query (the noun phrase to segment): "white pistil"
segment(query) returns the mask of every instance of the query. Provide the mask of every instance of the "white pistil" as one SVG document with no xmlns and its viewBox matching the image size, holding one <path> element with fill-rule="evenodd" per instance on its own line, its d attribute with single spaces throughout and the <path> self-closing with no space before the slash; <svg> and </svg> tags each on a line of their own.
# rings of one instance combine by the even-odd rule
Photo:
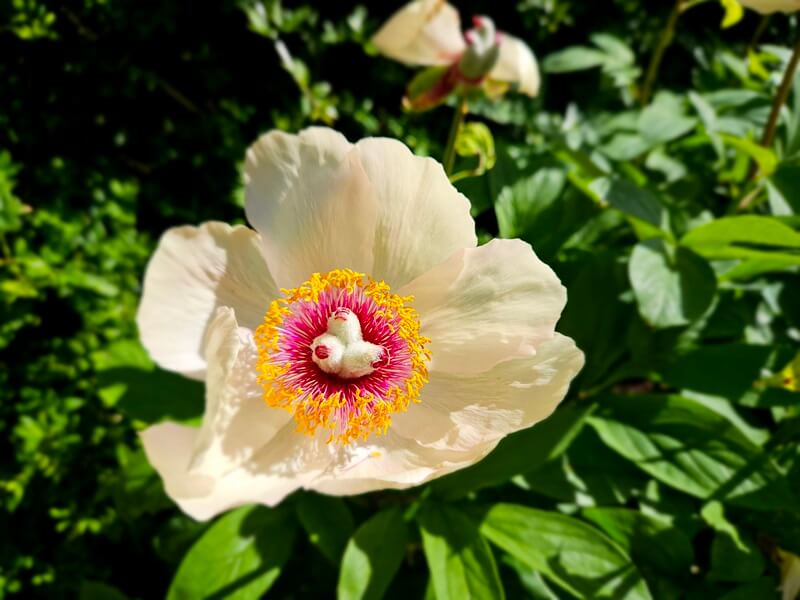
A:
<svg viewBox="0 0 800 600">
<path fill-rule="evenodd" d="M 324 372 L 346 379 L 354 379 L 370 374 L 388 358 L 384 347 L 363 340 L 361 325 L 357 315 L 347 308 L 341 306 L 328 317 L 327 332 L 315 338 L 310 347 L 313 362 Z"/>
</svg>

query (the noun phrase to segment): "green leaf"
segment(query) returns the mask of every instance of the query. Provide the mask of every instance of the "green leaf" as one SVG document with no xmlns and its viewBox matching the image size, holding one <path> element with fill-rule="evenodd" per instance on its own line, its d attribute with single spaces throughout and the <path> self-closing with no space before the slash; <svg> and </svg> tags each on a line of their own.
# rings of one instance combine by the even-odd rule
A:
<svg viewBox="0 0 800 600">
<path fill-rule="evenodd" d="M 503 599 L 505 595 L 491 550 L 474 523 L 465 515 L 456 509 L 433 503 L 425 505 L 418 515 L 423 545 L 437 599 L 442 600 L 470 598 Z"/>
<path fill-rule="evenodd" d="M 18 230 L 22 225 L 21 216 L 24 211 L 22 204 L 13 192 L 16 185 L 16 176 L 19 169 L 12 161 L 10 154 L 6 151 L 0 151 L 0 232 L 9 232 Z"/>
<path fill-rule="evenodd" d="M 663 377 L 665 381 L 675 387 L 727 398 L 735 402 L 741 401 L 748 392 L 753 392 L 753 385 L 760 377 L 774 351 L 772 347 L 764 345 L 744 344 L 728 344 L 706 345 L 676 355 L 669 362 L 664 370 Z"/>
<path fill-rule="evenodd" d="M 121 340 L 91 355 L 98 372 L 99 395 L 108 406 L 116 406 L 130 417 L 148 424 L 155 423 L 166 419 L 189 423 L 196 422 L 201 416 L 204 408 L 203 384 L 157 368 L 149 358 L 139 342 L 134 340 Z"/>
<path fill-rule="evenodd" d="M 530 231 L 535 234 L 535 227 L 543 212 L 555 203 L 563 192 L 566 184 L 566 177 L 563 170 L 556 168 L 544 168 L 537 171 L 532 176 L 521 179 L 510 186 L 505 187 L 500 194 L 495 205 L 500 235 L 505 238 L 524 237 Z"/>
<path fill-rule="evenodd" d="M 582 46 L 573 46 L 548 55 L 542 62 L 543 71 L 550 73 L 562 73 L 578 71 L 593 68 L 603 65 L 606 59 L 605 53 L 594 48 Z"/>
<path fill-rule="evenodd" d="M 638 119 L 637 128 L 641 135 L 652 144 L 665 143 L 684 136 L 695 128 L 697 124 L 697 120 L 691 117 L 686 116 L 677 111 L 675 106 L 662 102 L 656 102 L 644 109 Z"/>
<path fill-rule="evenodd" d="M 716 291 L 716 278 L 712 269 L 704 259 L 686 248 L 670 246 L 663 239 L 651 239 L 635 245 L 629 264 L 629 277 L 641 315 L 650 325 L 659 328 L 687 325 L 702 316 L 711 304 Z"/>
<path fill-rule="evenodd" d="M 558 407 L 552 416 L 528 429 L 513 434 L 503 439 L 494 451 L 477 464 L 437 480 L 430 485 L 433 493 L 441 497 L 452 499 L 463 497 L 467 493 L 506 482 L 515 475 L 531 471 L 564 452 L 583 427 L 587 417 L 595 408 L 592 404 L 572 405 Z"/>
<path fill-rule="evenodd" d="M 592 428 L 584 428 L 569 448 L 567 452 L 537 469 L 515 479 L 515 483 L 526 489 L 561 502 L 584 506 L 611 504 L 625 504 L 642 493 L 649 478 L 626 460 L 604 445 Z"/>
<path fill-rule="evenodd" d="M 596 529 L 576 519 L 557 513 L 539 510 L 517 505 L 500 503 L 490 508 L 483 517 L 481 531 L 490 541 L 529 567 L 539 572 L 578 598 L 613 598 L 622 600 L 645 599 L 651 598 L 647 585 L 626 553 L 614 542 Z"/>
<path fill-rule="evenodd" d="M 569 291 L 569 299 L 559 324 L 559 330 L 573 338 L 586 355 L 586 364 L 579 376 L 582 389 L 596 385 L 608 378 L 609 374 L 624 357 L 627 348 L 618 341 L 636 316 L 632 304 L 621 301 L 621 297 L 629 288 L 626 270 L 616 252 L 607 251 L 589 254 L 580 263 L 577 273 L 565 283 Z"/>
<path fill-rule="evenodd" d="M 589 422 L 608 446 L 660 481 L 685 493 L 707 500 L 717 499 L 760 510 L 769 510 L 791 505 L 796 501 L 789 489 L 783 473 L 766 454 L 728 419 L 697 402 L 677 396 L 609 396 L 602 399 L 602 412 L 589 418 Z"/>
<path fill-rule="evenodd" d="M 406 109 L 412 111 L 423 111 L 431 109 L 445 101 L 452 90 L 452 86 L 448 87 L 445 79 L 448 73 L 448 67 L 440 67 L 436 66 L 426 68 L 416 74 L 407 87 L 405 96 L 402 103 Z"/>
<path fill-rule="evenodd" d="M 719 600 L 749 600 L 775 598 L 778 583 L 773 577 L 762 577 L 738 587 L 734 590 L 727 593 L 720 597 Z"/>
<path fill-rule="evenodd" d="M 729 521 L 725 518 L 723 506 L 717 502 L 712 502 L 705 506 L 701 513 L 706 522 L 716 531 L 711 548 L 711 568 L 707 576 L 710 581 L 739 582 L 747 582 L 757 579 L 764 570 L 764 560 L 757 546 L 747 535 L 740 531 Z"/>
<path fill-rule="evenodd" d="M 369 600 L 381 598 L 388 588 L 405 555 L 408 532 L 401 510 L 393 508 L 377 513 L 359 527 L 348 543 L 343 557 L 337 589 L 337 599 L 344 600 L 364 599 Z"/>
<path fill-rule="evenodd" d="M 182 561 L 169 589 L 167 600 L 179 600 L 191 598 L 223 597 L 227 599 L 248 599 L 263 596 L 276 581 L 291 553 L 296 527 L 290 512 L 281 509 L 273 510 L 258 506 L 241 508 L 222 516 L 195 542 Z"/>
<path fill-rule="evenodd" d="M 647 569 L 681 579 L 687 577 L 695 556 L 690 538 L 672 525 L 669 521 L 626 508 L 587 508 L 582 511 L 583 516 L 594 523 L 623 548 L 640 568 Z"/>
<path fill-rule="evenodd" d="M 351 513 L 342 499 L 308 492 L 300 495 L 296 503 L 296 507 L 298 518 L 309 537 L 310 542 L 319 548 L 323 555 L 335 565 L 339 564 L 346 545 L 354 530 L 354 523 Z"/>
<path fill-rule="evenodd" d="M 764 147 L 751 140 L 726 134 L 720 134 L 721 139 L 728 145 L 733 147 L 740 151 L 755 161 L 758 165 L 760 174 L 766 177 L 770 176 L 775 172 L 778 163 L 778 159 L 774 151 Z"/>
<path fill-rule="evenodd" d="M 771 212 L 777 215 L 800 215 L 800 162 L 781 163 L 770 179 L 768 187 Z"/>
<path fill-rule="evenodd" d="M 728 259 L 770 258 L 796 260 L 796 264 L 800 264 L 800 233 L 771 216 L 744 215 L 720 218 L 690 231 L 681 239 L 680 243 L 707 258 L 720 260 Z"/>
<path fill-rule="evenodd" d="M 81 583 L 78 600 L 127 600 L 128 596 L 113 586 L 97 581 L 84 581 Z"/>
<path fill-rule="evenodd" d="M 667 231 L 669 226 L 668 214 L 663 204 L 653 194 L 629 181 L 617 178 L 601 177 L 591 181 L 590 189 L 605 203 L 620 211 L 626 215 L 644 223 L 651 225 L 653 229 Z M 650 236 L 663 235 L 657 231 Z"/>
<path fill-rule="evenodd" d="M 653 143 L 636 133 L 616 133 L 609 142 L 599 148 L 605 155 L 614 160 L 621 161 L 628 161 L 633 160 L 646 153 L 653 147 Z"/>
</svg>

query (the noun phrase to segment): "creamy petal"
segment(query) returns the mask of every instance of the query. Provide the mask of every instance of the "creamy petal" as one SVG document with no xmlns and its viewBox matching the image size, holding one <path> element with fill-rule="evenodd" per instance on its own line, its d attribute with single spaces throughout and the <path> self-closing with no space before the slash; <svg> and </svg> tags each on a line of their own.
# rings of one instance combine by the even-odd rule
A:
<svg viewBox="0 0 800 600">
<path fill-rule="evenodd" d="M 209 222 L 198 227 L 188 226 L 172 228 L 163 235 L 145 273 L 142 298 L 138 309 L 137 320 L 142 342 L 155 362 L 163 368 L 202 380 L 206 367 L 202 346 L 207 326 L 219 305 L 232 307 L 241 326 L 253 329 L 260 323 L 267 308 L 278 292 L 262 253 L 260 237 L 254 230 L 241 226 L 232 227 L 221 222 Z"/>
<path fill-rule="evenodd" d="M 488 370 L 501 361 L 528 354 L 530 349 L 551 338 L 566 301 L 566 291 L 553 271 L 536 257 L 529 244 L 518 240 L 496 240 L 480 247 L 463 249 L 398 291 L 401 296 L 412 295 L 415 299 L 413 305 L 420 315 L 422 334 L 431 339 L 429 347 L 432 353 L 431 370 L 458 373 L 475 373 Z"/>
<path fill-rule="evenodd" d="M 374 264 L 370 275 L 377 279 L 383 279 L 394 288 L 401 286 L 443 261 L 459 249 L 476 246 L 475 226 L 469 212 L 470 202 L 453 187 L 440 164 L 432 159 L 415 156 L 402 142 L 385 138 L 366 138 L 356 144 L 360 159 L 378 204 L 378 213 L 374 244 Z"/>
<path fill-rule="evenodd" d="M 381 53 L 395 60 L 412 65 L 449 65 L 456 61 L 466 47 L 461 30 L 458 12 L 454 7 L 442 0 L 418 0 L 408 4 L 399 10 L 385 23 L 372 40 Z"/>
<path fill-rule="evenodd" d="M 292 417 L 287 411 L 269 407 L 262 400 L 262 390 L 256 379 L 255 364 L 257 353 L 250 331 L 238 326 L 231 308 L 220 307 L 209 326 L 205 347 L 208 364 L 206 390 L 206 408 L 200 429 L 170 423 L 160 424 L 145 430 L 141 435 L 148 458 L 162 477 L 168 495 L 194 518 L 205 520 L 227 509 L 250 503 L 275 505 L 287 495 L 317 477 L 332 461 L 330 449 L 322 442 L 297 433 Z"/>
<path fill-rule="evenodd" d="M 477 445 L 495 442 L 508 434 L 528 427 L 546 418 L 565 397 L 571 381 L 584 365 L 584 356 L 571 339 L 556 333 L 552 339 L 538 346 L 530 357 L 501 362 L 488 372 L 467 376 L 439 372 L 431 373 L 430 380 L 423 391 L 421 402 L 393 418 L 392 429 L 397 434 L 434 449 L 466 450 Z"/>
<path fill-rule="evenodd" d="M 147 429 L 140 434 L 147 457 L 162 478 L 166 493 L 188 514 L 198 520 L 205 520 L 234 507 L 255 503 L 275 506 L 288 495 L 319 474 L 329 459 L 328 452 L 322 453 L 310 443 L 311 439 L 294 432 L 293 427 L 284 427 L 269 446 L 257 457 L 225 475 L 217 478 L 189 469 L 198 429 L 171 423 L 163 423 Z"/>
<path fill-rule="evenodd" d="M 792 13 L 790 12 L 800 11 L 800 0 L 739 0 L 742 5 L 752 9 L 763 14 L 770 14 L 778 12 Z"/>
<path fill-rule="evenodd" d="M 340 452 L 335 463 L 310 486 L 313 490 L 333 495 L 350 495 L 385 489 L 404 489 L 419 485 L 475 463 L 487 455 L 496 445 L 497 441 L 473 446 L 463 451 L 425 447 L 411 439 L 401 437 L 390 430 L 387 434 L 364 443 L 357 444 Z"/>
<path fill-rule="evenodd" d="M 192 455 L 191 470 L 215 477 L 225 475 L 253 458 L 293 418 L 287 411 L 269 407 L 263 400 L 263 390 L 257 379 L 256 365 L 258 353 L 251 331 L 238 326 L 232 308 L 220 307 L 210 325 L 206 338 L 205 353 L 208 363 L 206 382 L 206 404 L 202 424 L 195 440 Z"/>
<path fill-rule="evenodd" d="M 538 64 L 529 46 L 519 39 L 504 33 L 500 39 L 500 51 L 498 60 L 494 67 L 489 74 L 489 78 L 518 85 L 520 92 L 535 98 L 539 94 L 540 82 L 540 76 Z"/>
<path fill-rule="evenodd" d="M 309 128 L 296 135 L 275 131 L 265 134 L 248 150 L 245 169 L 246 179 L 246 211 L 248 220 L 262 235 L 268 265 L 280 287 L 294 287 L 307 280 L 312 273 L 347 268 L 363 272 L 371 272 L 376 218 L 376 203 L 353 146 L 340 134 L 328 128 Z"/>
</svg>

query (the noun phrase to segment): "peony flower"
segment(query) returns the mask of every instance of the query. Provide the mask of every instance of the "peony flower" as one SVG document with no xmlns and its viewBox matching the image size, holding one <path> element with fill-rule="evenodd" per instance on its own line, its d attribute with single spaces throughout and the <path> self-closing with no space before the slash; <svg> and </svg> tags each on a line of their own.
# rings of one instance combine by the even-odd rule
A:
<svg viewBox="0 0 800 600">
<path fill-rule="evenodd" d="M 419 98 L 412 98 L 415 106 L 427 107 L 442 100 L 458 86 L 472 87 L 479 86 L 486 81 L 515 84 L 520 92 L 535 98 L 539 93 L 540 77 L 537 62 L 530 48 L 519 39 L 497 30 L 489 17 L 477 16 L 472 19 L 474 27 L 462 34 L 459 15 L 455 8 L 442 0 L 415 0 L 399 10 L 385 23 L 372 40 L 380 52 L 393 59 L 411 65 L 444 67 L 439 77 L 427 78 L 424 91 Z"/>
<path fill-rule="evenodd" d="M 763 14 L 771 14 L 777 12 L 783 12 L 788 13 L 800 10 L 800 0 L 738 0 L 742 5 Z"/>
<path fill-rule="evenodd" d="M 371 137 L 353 145 L 333 130 L 312 127 L 295 136 L 275 131 L 262 136 L 248 151 L 246 162 L 246 215 L 255 229 L 216 222 L 172 228 L 163 235 L 146 271 L 137 319 L 143 344 L 160 367 L 205 381 L 205 411 L 199 427 L 163 422 L 141 433 L 147 456 L 162 478 L 168 495 L 193 517 L 203 520 L 234 506 L 251 503 L 274 505 L 299 487 L 337 496 L 414 486 L 477 462 L 506 435 L 545 419 L 562 399 L 584 359 L 572 340 L 553 331 L 567 296 L 556 275 L 520 240 L 495 240 L 478 248 L 468 200 L 454 189 L 437 161 L 415 156 L 399 141 Z"/>
<path fill-rule="evenodd" d="M 781 584 L 780 589 L 782 593 L 782 600 L 795 600 L 800 597 L 800 558 L 796 555 L 781 549 L 777 549 L 777 558 L 779 563 L 781 574 Z"/>
</svg>

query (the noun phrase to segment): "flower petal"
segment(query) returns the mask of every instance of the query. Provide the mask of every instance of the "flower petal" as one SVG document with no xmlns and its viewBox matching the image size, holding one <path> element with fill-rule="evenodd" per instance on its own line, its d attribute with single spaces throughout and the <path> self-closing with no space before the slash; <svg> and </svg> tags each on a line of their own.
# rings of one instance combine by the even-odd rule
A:
<svg viewBox="0 0 800 600">
<path fill-rule="evenodd" d="M 352 145 L 340 134 L 328 128 L 309 128 L 296 135 L 275 131 L 265 134 L 248 150 L 245 170 L 246 178 L 246 211 L 248 220 L 262 235 L 268 265 L 280 287 L 294 287 L 306 280 L 312 273 L 347 268 L 362 272 L 371 272 L 376 214 L 375 200 Z"/>
<path fill-rule="evenodd" d="M 783 12 L 787 13 L 800 11 L 800 0 L 739 0 L 742 5 L 752 9 L 763 14 L 771 14 L 777 12 Z"/>
<path fill-rule="evenodd" d="M 271 444 L 255 458 L 242 466 L 219 478 L 188 469 L 198 429 L 167 422 L 150 427 L 140 434 L 148 460 L 162 477 L 167 495 L 179 505 L 182 510 L 197 520 L 206 520 L 229 509 L 246 504 L 257 503 L 273 506 L 321 472 L 320 457 L 328 457 L 314 449 L 309 451 L 309 439 L 293 431 L 293 427 L 288 426 L 282 429 Z"/>
<path fill-rule="evenodd" d="M 251 331 L 238 327 L 233 311 L 226 307 L 220 307 L 209 326 L 206 338 L 205 353 L 208 363 L 206 382 L 206 405 L 202 423 L 193 447 L 190 470 L 216 477 L 225 475 L 249 460 L 279 432 L 291 419 L 291 415 L 286 411 L 269 407 L 263 400 L 263 390 L 257 379 L 256 365 L 258 354 Z"/>
<path fill-rule="evenodd" d="M 375 278 L 384 280 L 396 289 L 446 259 L 458 250 L 476 245 L 475 226 L 469 212 L 470 202 L 452 186 L 440 164 L 432 159 L 415 156 L 405 145 L 395 140 L 384 138 L 366 138 L 356 144 L 362 164 L 378 203 L 378 213 L 374 244 L 374 264 L 370 274 Z"/>
<path fill-rule="evenodd" d="M 210 222 L 197 227 L 186 226 L 170 229 L 162 237 L 145 273 L 142 299 L 138 309 L 137 320 L 142 342 L 155 362 L 166 369 L 199 379 L 203 378 L 206 367 L 202 346 L 207 326 L 218 306 L 231 306 L 242 326 L 253 329 L 259 325 L 270 302 L 279 293 L 264 259 L 258 234 L 243 226 L 232 227 L 224 223 Z"/>
<path fill-rule="evenodd" d="M 432 354 L 430 370 L 457 373 L 475 373 L 488 370 L 501 361 L 528 354 L 530 349 L 551 338 L 566 301 L 566 291 L 552 270 L 538 259 L 528 244 L 519 240 L 494 240 L 484 246 L 462 250 L 401 289 L 398 294 L 415 296 L 414 307 L 421 317 L 421 333 L 432 340 L 429 346 Z"/>
<path fill-rule="evenodd" d="M 507 34 L 503 33 L 499 45 L 500 53 L 496 64 L 489 74 L 490 79 L 516 84 L 519 86 L 519 91 L 531 97 L 535 97 L 539 94 L 540 82 L 540 75 L 537 62 L 530 48 L 521 40 Z"/>
<path fill-rule="evenodd" d="M 394 417 L 391 429 L 398 435 L 434 449 L 467 450 L 476 446 L 495 443 L 508 434 L 531 426 L 549 416 L 566 394 L 571 381 L 584 365 L 584 356 L 571 339 L 556 333 L 554 337 L 536 348 L 536 353 L 525 358 L 502 362 L 489 371 L 471 376 L 464 376 L 441 372 L 431 373 L 430 381 L 424 389 L 421 403 Z"/>
<path fill-rule="evenodd" d="M 381 53 L 395 60 L 412 65 L 449 65 L 456 61 L 465 48 L 458 12 L 454 7 L 442 0 L 417 0 L 406 5 L 395 13 L 382 27 L 373 38 L 373 42 Z"/>
<path fill-rule="evenodd" d="M 436 449 L 416 443 L 413 439 L 403 438 L 390 430 L 386 435 L 349 448 L 326 473 L 313 482 L 309 487 L 323 493 L 335 495 L 351 495 L 384 489 L 404 489 L 418 485 L 478 462 L 494 448 L 497 442 L 472 446 L 466 450 Z"/>
<path fill-rule="evenodd" d="M 274 506 L 288 494 L 318 476 L 331 462 L 330 449 L 322 442 L 297 433 L 290 414 L 282 410 L 268 407 L 262 400 L 262 390 L 256 379 L 255 361 L 257 354 L 250 331 L 239 327 L 230 308 L 220 307 L 210 325 L 206 340 L 206 355 L 208 362 L 205 411 L 202 426 L 198 429 L 167 423 L 149 428 L 141 434 L 147 456 L 163 479 L 167 493 L 186 512 L 195 518 L 204 520 L 232 507 L 255 502 Z"/>
</svg>

